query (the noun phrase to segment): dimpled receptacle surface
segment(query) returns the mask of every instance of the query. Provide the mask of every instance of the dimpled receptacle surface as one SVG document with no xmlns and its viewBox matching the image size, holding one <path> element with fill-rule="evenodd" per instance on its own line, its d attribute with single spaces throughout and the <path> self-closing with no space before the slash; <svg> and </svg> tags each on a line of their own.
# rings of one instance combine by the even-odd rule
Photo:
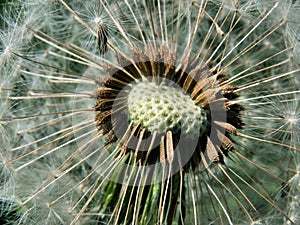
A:
<svg viewBox="0 0 300 225">
<path fill-rule="evenodd" d="M 194 104 L 193 100 L 186 94 L 183 91 L 180 87 L 171 86 L 163 82 L 158 85 L 155 81 L 144 81 L 134 84 L 131 89 L 128 96 L 127 101 L 129 114 L 129 118 L 135 125 L 140 123 L 145 128 L 152 133 L 155 131 L 159 134 L 164 133 L 169 130 L 176 132 L 181 128 L 182 132 L 193 138 L 203 135 L 207 130 L 209 126 L 208 115 L 209 112 Z"/>
</svg>

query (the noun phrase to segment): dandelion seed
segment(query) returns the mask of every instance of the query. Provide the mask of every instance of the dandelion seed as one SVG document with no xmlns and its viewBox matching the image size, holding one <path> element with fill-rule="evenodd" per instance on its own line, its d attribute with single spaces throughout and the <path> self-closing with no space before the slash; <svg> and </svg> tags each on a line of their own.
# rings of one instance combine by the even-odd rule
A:
<svg viewBox="0 0 300 225">
<path fill-rule="evenodd" d="M 287 194 L 288 196 L 289 190 L 290 192 L 290 187 L 288 183 L 284 182 L 282 184 L 281 197 L 284 198 Z"/>
<path fill-rule="evenodd" d="M 103 53 L 107 52 L 107 42 L 108 34 L 107 29 L 105 25 L 99 25 L 98 34 L 98 45 L 100 52 L 100 54 L 105 54 Z"/>
</svg>

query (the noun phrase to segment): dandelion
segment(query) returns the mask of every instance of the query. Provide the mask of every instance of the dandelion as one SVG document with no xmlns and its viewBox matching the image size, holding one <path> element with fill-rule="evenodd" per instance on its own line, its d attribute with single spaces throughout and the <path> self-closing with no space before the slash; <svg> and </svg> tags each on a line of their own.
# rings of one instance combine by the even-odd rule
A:
<svg viewBox="0 0 300 225">
<path fill-rule="evenodd" d="M 1 187 L 5 187 L 0 198 L 2 215 L 8 215 L 7 221 L 16 220 L 22 224 L 291 224 L 299 221 L 297 210 L 299 175 L 299 69 L 297 61 L 298 44 L 295 35 L 296 27 L 286 11 L 296 13 L 299 6 L 297 2 L 231 1 L 108 1 L 104 0 L 94 1 L 32 1 L 28 0 L 6 8 L 9 16 L 4 17 L 8 24 L 15 20 L 14 26 L 3 27 L 0 37 L 5 46 L 15 46 L 8 48 L 1 48 L 1 107 L 0 130 L 2 135 L 1 154 Z"/>
</svg>

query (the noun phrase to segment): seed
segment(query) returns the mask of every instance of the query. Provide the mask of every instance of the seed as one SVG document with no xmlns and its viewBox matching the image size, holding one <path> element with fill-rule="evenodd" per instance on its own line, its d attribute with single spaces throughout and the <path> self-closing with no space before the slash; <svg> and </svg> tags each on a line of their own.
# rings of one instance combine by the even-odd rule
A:
<svg viewBox="0 0 300 225">
<path fill-rule="evenodd" d="M 97 37 L 98 45 L 99 50 L 102 55 L 106 53 L 107 52 L 108 38 L 108 29 L 106 24 L 102 23 L 100 23 L 98 27 Z"/>
</svg>

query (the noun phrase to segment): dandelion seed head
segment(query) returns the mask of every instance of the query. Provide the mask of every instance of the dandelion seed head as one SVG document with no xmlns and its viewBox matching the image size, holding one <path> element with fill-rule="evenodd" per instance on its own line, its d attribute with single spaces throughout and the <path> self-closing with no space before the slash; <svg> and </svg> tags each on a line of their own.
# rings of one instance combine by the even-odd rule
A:
<svg viewBox="0 0 300 225">
<path fill-rule="evenodd" d="M 19 223 L 38 224 L 42 221 L 46 224 L 250 224 L 280 224 L 297 221 L 299 174 L 299 90 L 297 55 L 298 50 L 297 19 L 299 8 L 297 1 L 217 0 L 170 1 L 166 0 L 155 1 L 61 0 L 17 1 L 16 10 L 12 10 L 3 18 L 6 24 L 0 35 L 1 43 L 0 60 L 10 67 L 1 67 L 1 75 L 0 158 L 0 166 L 2 195 L 9 201 L 17 198 L 22 218 L 17 219 Z M 279 198 L 283 182 L 291 187 L 285 198 Z"/>
<path fill-rule="evenodd" d="M 95 120 L 100 134 L 105 136 L 105 146 L 116 142 L 122 148 L 116 149 L 124 154 L 136 153 L 136 160 L 151 162 L 164 162 L 164 155 L 168 155 L 172 158 L 172 150 L 178 150 L 189 144 L 189 150 L 178 152 L 172 171 L 177 171 L 186 165 L 186 167 L 202 163 L 203 157 L 196 153 L 198 148 L 207 155 L 206 167 L 212 162 L 223 162 L 224 156 L 227 152 L 233 149 L 229 133 L 236 134 L 236 128 L 242 128 L 243 123 L 238 116 L 234 118 L 226 118 L 227 113 L 238 115 L 243 108 L 237 104 L 227 107 L 233 99 L 238 97 L 232 91 L 236 88 L 227 84 L 219 85 L 224 79 L 223 75 L 218 75 L 206 65 L 201 66 L 199 58 L 191 56 L 190 62 L 182 61 L 180 57 L 176 60 L 177 53 L 173 53 L 171 48 L 163 41 L 158 48 L 153 48 L 150 41 L 148 46 L 137 48 L 128 47 L 128 54 L 132 57 L 130 61 L 125 57 L 118 54 L 118 61 L 122 67 L 108 68 L 108 72 L 112 74 L 97 91 L 97 102 L 95 106 L 96 115 Z M 143 149 L 139 147 L 142 139 L 146 139 Z M 211 145 L 211 139 L 215 139 L 215 144 L 217 148 Z M 178 69 L 180 64 L 184 64 L 185 70 Z M 127 134 L 131 137 L 126 142 L 122 141 L 127 138 Z M 174 144 L 170 145 L 170 140 L 176 140 Z M 223 109 L 225 113 L 220 113 Z"/>
</svg>

